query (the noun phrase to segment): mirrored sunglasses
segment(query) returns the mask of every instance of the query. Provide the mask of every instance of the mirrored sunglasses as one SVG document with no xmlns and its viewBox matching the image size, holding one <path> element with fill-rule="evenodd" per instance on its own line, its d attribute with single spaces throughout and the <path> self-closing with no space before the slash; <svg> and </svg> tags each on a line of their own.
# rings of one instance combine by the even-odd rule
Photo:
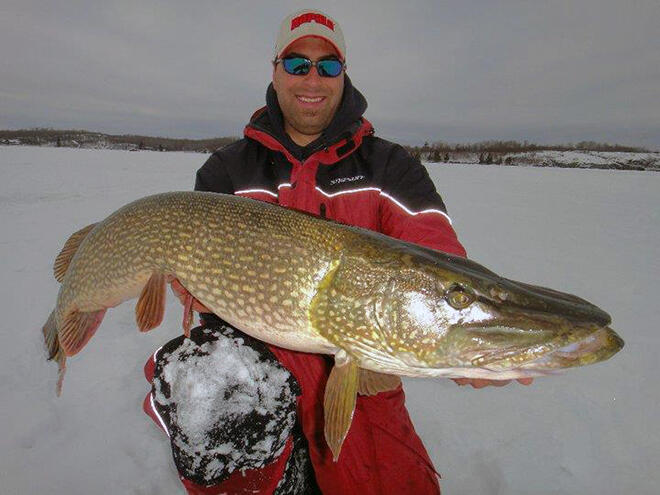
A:
<svg viewBox="0 0 660 495">
<path fill-rule="evenodd" d="M 319 76 L 324 77 L 329 77 L 333 78 L 339 76 L 345 68 L 344 63 L 337 59 L 326 59 L 313 62 L 307 58 L 299 56 L 290 56 L 278 59 L 273 62 L 276 64 L 281 62 L 285 71 L 289 74 L 294 75 L 307 75 L 310 71 L 312 66 L 316 66 Z"/>
</svg>

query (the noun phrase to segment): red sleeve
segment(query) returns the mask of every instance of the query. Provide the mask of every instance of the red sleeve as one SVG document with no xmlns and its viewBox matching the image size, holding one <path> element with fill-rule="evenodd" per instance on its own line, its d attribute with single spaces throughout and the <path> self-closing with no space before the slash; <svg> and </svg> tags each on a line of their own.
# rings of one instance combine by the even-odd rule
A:
<svg viewBox="0 0 660 495">
<path fill-rule="evenodd" d="M 381 219 L 384 233 L 392 237 L 459 256 L 466 257 L 466 251 L 459 241 L 455 232 L 450 223 L 449 218 L 438 212 L 419 213 L 415 215 L 410 214 L 388 199 L 384 197 L 382 209 L 383 213 Z"/>
<path fill-rule="evenodd" d="M 386 172 L 387 183 L 381 196 L 380 211 L 382 232 L 392 237 L 456 255 L 466 257 L 466 251 L 459 241 L 453 228 L 444 203 L 437 191 L 425 167 L 402 147 L 396 147 L 388 160 Z"/>
</svg>

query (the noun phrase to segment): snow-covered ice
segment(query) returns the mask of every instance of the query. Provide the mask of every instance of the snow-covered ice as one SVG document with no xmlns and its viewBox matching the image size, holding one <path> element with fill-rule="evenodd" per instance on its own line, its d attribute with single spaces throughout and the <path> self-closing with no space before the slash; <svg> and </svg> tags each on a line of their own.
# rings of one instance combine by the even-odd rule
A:
<svg viewBox="0 0 660 495">
<path fill-rule="evenodd" d="M 660 452 L 658 361 L 660 346 L 657 311 L 660 274 L 660 173 L 428 164 L 429 171 L 446 202 L 455 227 L 472 258 L 504 276 L 574 293 L 595 303 L 613 315 L 613 326 L 626 341 L 625 349 L 608 362 L 537 380 L 529 388 L 517 384 L 480 390 L 457 386 L 449 380 L 406 380 L 407 403 L 417 429 L 442 477 L 443 494 L 530 494 L 655 494 L 660 480 L 657 462 Z M 40 330 L 54 304 L 58 285 L 52 276 L 51 263 L 69 233 L 102 218 L 129 201 L 151 193 L 192 188 L 194 173 L 206 157 L 200 154 L 13 147 L 0 147 L 0 272 L 4 346 L 0 347 L 0 491 L 1 495 L 46 494 L 184 494 L 173 465 L 168 439 L 140 409 L 148 387 L 141 370 L 146 360 L 160 345 L 180 334 L 181 306 L 169 296 L 164 323 L 157 330 L 141 335 L 135 328 L 132 302 L 109 310 L 96 336 L 79 356 L 69 359 L 62 397 L 55 397 L 56 365 L 44 361 Z"/>
</svg>

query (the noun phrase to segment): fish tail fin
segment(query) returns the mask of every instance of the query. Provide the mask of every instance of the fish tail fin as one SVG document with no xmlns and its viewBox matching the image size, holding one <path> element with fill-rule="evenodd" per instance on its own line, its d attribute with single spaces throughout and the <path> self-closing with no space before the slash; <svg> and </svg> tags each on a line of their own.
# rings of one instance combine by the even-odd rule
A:
<svg viewBox="0 0 660 495">
<path fill-rule="evenodd" d="M 71 235 L 65 243 L 62 249 L 55 260 L 53 268 L 54 275 L 57 281 L 61 283 L 67 271 L 71 261 L 72 260 L 80 245 L 97 223 L 93 223 L 83 228 Z"/>
<path fill-rule="evenodd" d="M 58 365 L 58 379 L 56 387 L 56 392 L 58 396 L 60 396 L 66 367 L 66 355 L 59 342 L 57 324 L 56 325 L 55 311 L 52 311 L 42 329 L 44 337 L 44 342 L 47 350 L 48 360 L 55 360 Z"/>
</svg>

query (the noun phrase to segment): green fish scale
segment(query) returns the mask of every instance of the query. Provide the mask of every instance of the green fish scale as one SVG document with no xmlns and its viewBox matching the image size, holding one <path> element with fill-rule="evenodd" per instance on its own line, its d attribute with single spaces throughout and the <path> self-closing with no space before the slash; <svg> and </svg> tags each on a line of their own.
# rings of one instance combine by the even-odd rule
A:
<svg viewBox="0 0 660 495">
<path fill-rule="evenodd" d="M 406 374 L 428 375 L 422 368 L 453 367 L 476 354 L 493 349 L 483 336 L 478 343 L 470 327 L 488 326 L 500 314 L 530 314 L 535 326 L 546 329 L 547 321 L 533 316 L 547 307 L 554 313 L 567 311 L 572 319 L 610 321 L 605 312 L 572 296 L 503 279 L 473 262 L 369 232 L 250 199 L 204 192 L 175 192 L 146 197 L 125 206 L 94 227 L 80 245 L 62 281 L 55 314 L 58 329 L 70 311 L 91 312 L 111 307 L 138 295 L 153 272 L 178 278 L 193 296 L 219 316 L 258 339 L 295 350 L 334 354 L 340 347 L 360 360 L 370 361 L 368 368 Z M 471 310 L 453 310 L 443 296 L 456 283 L 475 293 L 486 320 L 462 321 Z M 505 341 L 496 343 L 495 348 L 509 348 L 517 343 L 516 334 L 507 334 Z M 605 345 L 620 348 L 623 342 L 610 339 Z M 557 333 L 565 323 L 558 324 L 546 330 Z"/>
<path fill-rule="evenodd" d="M 63 281 L 58 302 L 60 318 L 72 310 L 91 311 L 114 305 L 137 295 L 154 270 L 173 275 L 202 303 L 231 322 L 258 333 L 271 332 L 270 341 L 279 339 L 283 332 L 309 332 L 307 309 L 318 284 L 333 258 L 337 256 L 348 233 L 332 227 L 337 225 L 271 205 L 233 196 L 197 192 L 164 193 L 141 199 L 122 208 L 95 227 L 80 246 Z"/>
</svg>

